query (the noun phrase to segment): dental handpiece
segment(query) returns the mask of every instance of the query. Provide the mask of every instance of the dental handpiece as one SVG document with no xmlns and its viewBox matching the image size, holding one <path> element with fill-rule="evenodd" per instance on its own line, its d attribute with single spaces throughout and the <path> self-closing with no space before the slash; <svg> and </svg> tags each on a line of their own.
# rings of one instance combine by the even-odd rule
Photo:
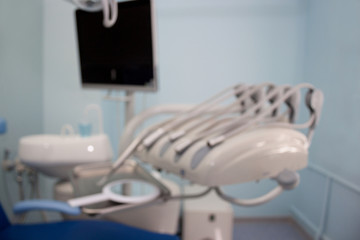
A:
<svg viewBox="0 0 360 240">
<path fill-rule="evenodd" d="M 278 87 L 272 89 L 268 94 L 268 96 L 262 101 L 251 107 L 244 113 L 238 117 L 233 120 L 228 122 L 219 128 L 212 129 L 197 136 L 192 138 L 186 138 L 176 145 L 175 150 L 178 154 L 183 152 L 196 142 L 207 137 L 212 136 L 212 139 L 208 140 L 208 145 L 212 147 L 222 142 L 227 138 L 223 135 L 228 132 L 232 131 L 236 128 L 243 130 L 256 123 L 253 119 L 255 118 L 250 115 L 255 112 L 265 104 L 263 103 L 275 96 L 285 88 L 283 87 Z M 244 100 L 259 89 L 253 89 L 253 91 L 243 96 L 243 98 L 237 100 L 240 102 Z M 258 88 L 262 87 L 267 86 L 267 84 L 261 84 Z M 267 114 L 261 114 L 262 116 Z"/>
<path fill-rule="evenodd" d="M 228 106 L 223 108 L 208 118 L 186 127 L 186 126 L 170 134 L 170 141 L 174 141 L 185 135 L 189 132 L 195 129 L 204 127 L 209 128 L 206 126 L 211 126 L 217 122 L 219 117 L 232 112 L 232 111 L 237 110 L 242 107 L 241 111 L 246 111 L 246 106 L 241 106 L 241 103 L 252 97 L 252 95 L 260 91 L 264 87 L 273 87 L 274 85 L 270 83 L 264 83 L 257 86 L 251 86 L 249 87 L 245 86 L 241 86 L 236 90 L 235 95 L 240 95 L 236 101 Z M 196 140 L 203 138 L 201 137 L 197 137 Z M 185 143 L 184 147 L 188 145 Z"/>
<path fill-rule="evenodd" d="M 232 95 L 232 90 L 242 85 L 241 84 L 237 84 L 224 90 L 207 100 L 191 109 L 185 113 L 180 113 L 171 119 L 156 125 L 156 126 L 152 127 L 147 131 L 140 136 L 133 140 L 131 143 L 118 158 L 114 163 L 112 167 L 108 173 L 104 177 L 99 180 L 98 185 L 103 185 L 109 178 L 113 174 L 114 174 L 119 167 L 136 151 L 137 147 L 147 139 L 154 141 L 154 137 L 161 137 L 165 133 L 164 126 L 173 125 L 176 121 L 177 117 L 181 117 L 185 114 L 195 112 L 202 108 L 205 108 L 201 111 L 207 110 L 206 109 L 214 105 L 210 103 L 216 102 L 222 99 L 227 96 L 231 94 L 227 93 L 230 91 Z"/>
<path fill-rule="evenodd" d="M 303 83 L 305 84 L 300 84 L 288 91 L 271 105 L 272 106 L 265 110 L 253 120 L 253 124 L 255 124 L 261 121 L 264 117 L 282 104 L 291 96 L 302 88 L 308 88 L 312 89 L 314 88 L 311 84 Z M 248 123 L 244 126 L 239 127 L 241 128 L 236 128 L 236 123 L 232 126 L 237 129 L 233 130 L 235 131 L 228 131 L 221 135 L 213 138 L 208 141 L 208 145 L 212 147 L 217 145 L 226 140 L 226 139 L 238 134 L 240 132 L 244 130 L 247 126 L 251 124 L 252 123 Z M 275 94 L 271 94 L 266 97 L 267 101 L 268 99 Z M 300 125 L 297 127 L 306 126 L 307 122 L 303 125 Z M 312 117 L 308 122 L 310 123 L 312 121 Z M 260 106 L 255 106 L 258 107 Z"/>
<path fill-rule="evenodd" d="M 247 99 L 251 97 L 251 95 L 252 95 L 265 87 L 274 87 L 274 85 L 270 83 L 264 83 L 257 86 L 253 86 L 249 88 L 250 90 L 241 95 L 235 102 L 231 104 L 222 111 L 219 113 L 222 115 L 226 113 L 230 112 L 235 109 L 233 108 L 238 108 L 239 104 Z M 212 135 L 222 131 L 221 130 L 217 128 L 203 133 L 193 138 L 188 138 L 181 141 L 175 148 L 176 152 L 181 153 L 196 142 L 202 139 L 208 135 Z M 205 121 L 200 124 L 210 124 L 208 125 L 214 124 L 217 120 L 218 116 L 214 116 L 212 117 L 206 121 Z M 248 118 L 251 113 L 250 108 L 249 111 L 245 109 L 246 113 L 237 118 L 243 119 L 241 121 L 242 124 L 247 117 Z M 226 126 L 232 127 L 231 122 L 226 124 L 223 128 L 225 131 L 228 127 Z M 264 101 L 262 101 L 255 106 L 257 106 L 262 105 Z M 186 134 L 186 131 L 182 131 L 182 136 Z"/>
<path fill-rule="evenodd" d="M 144 139 L 143 143 L 145 147 L 149 147 L 153 145 L 156 141 L 164 135 L 169 132 L 173 129 L 185 124 L 194 119 L 195 119 L 204 113 L 216 108 L 218 102 L 223 101 L 233 95 L 233 91 L 237 91 L 237 87 L 242 87 L 242 85 L 236 85 L 232 87 L 225 90 L 211 98 L 198 105 L 192 109 L 185 113 L 182 113 L 174 117 L 172 121 L 168 123 L 163 125 L 152 133 L 148 137 Z"/>
</svg>

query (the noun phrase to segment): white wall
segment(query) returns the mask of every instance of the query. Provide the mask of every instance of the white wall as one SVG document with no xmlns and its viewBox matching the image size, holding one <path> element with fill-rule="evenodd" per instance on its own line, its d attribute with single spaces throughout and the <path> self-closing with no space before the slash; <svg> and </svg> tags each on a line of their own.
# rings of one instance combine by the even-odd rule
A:
<svg viewBox="0 0 360 240">
<path fill-rule="evenodd" d="M 360 110 L 359 106 L 360 94 L 360 1 L 356 0 L 310 0 L 309 5 L 307 19 L 305 70 L 305 79 L 324 91 L 325 103 L 321 121 L 316 131 L 314 140 L 310 150 L 310 162 L 320 166 L 344 180 L 359 188 L 360 184 L 360 120 Z M 329 197 L 325 196 L 326 182 L 326 177 L 313 170 L 307 170 L 303 172 L 302 184 L 297 192 L 298 196 L 294 206 L 303 215 L 301 220 L 313 235 L 320 228 L 325 199 L 329 200 L 328 210 L 324 222 L 324 235 L 330 239 L 360 239 L 360 195 L 335 181 L 330 188 Z"/>
<path fill-rule="evenodd" d="M 3 150 L 6 148 L 10 149 L 12 153 L 11 157 L 15 157 L 18 145 L 19 138 L 25 135 L 42 133 L 43 127 L 42 107 L 43 103 L 42 90 L 42 58 L 41 54 L 42 50 L 42 0 L 20 0 L 16 1 L 10 0 L 1 0 L 0 3 L 0 116 L 6 118 L 8 123 L 8 131 L 6 135 L 0 135 L 0 162 L 3 157 Z M 1 184 L 0 190 L 1 202 L 9 214 L 10 203 L 7 200 L 7 194 L 3 188 L 4 184 Z M 12 198 L 16 200 L 17 191 L 14 183 L 9 186 L 12 191 Z M 5 178 L 10 182 L 13 183 L 14 179 L 13 175 L 6 174 Z M 1 178 L 2 183 L 5 179 Z"/>
<path fill-rule="evenodd" d="M 303 79 L 303 62 L 306 2 L 298 0 L 263 0 L 259 1 L 245 0 L 200 0 L 196 1 L 164 0 L 157 0 L 159 58 L 160 62 L 159 82 L 160 90 L 155 94 L 145 96 L 146 106 L 164 103 L 196 103 L 215 93 L 221 89 L 238 82 L 254 83 L 268 81 L 279 83 L 294 83 Z M 115 148 L 119 130 L 117 111 L 124 109 L 114 103 L 101 101 L 101 97 L 105 95 L 104 91 L 81 90 L 80 84 L 74 20 L 74 7 L 64 1 L 44 0 L 44 124 L 45 132 L 58 132 L 62 124 L 69 123 L 76 125 L 81 117 L 81 112 L 87 103 L 100 103 L 105 111 L 105 131 L 109 134 Z M 257 208 L 236 208 L 237 216 L 288 215 L 289 202 L 293 197 L 293 193 L 287 193 L 271 203 Z M 249 184 L 237 188 L 231 187 L 229 191 L 235 195 L 246 196 L 259 194 L 269 188 L 272 183 L 265 182 L 261 184 Z M 137 112 L 144 108 L 142 94 L 137 94 Z"/>
<path fill-rule="evenodd" d="M 74 6 L 66 1 L 62 1 L 44 0 L 44 17 L 43 34 L 44 44 L 43 59 L 44 57 L 43 71 L 44 85 L 43 83 L 44 103 L 44 126 L 45 132 L 58 133 L 62 125 L 68 122 L 75 125 L 80 118 L 85 105 L 91 103 L 101 103 L 101 95 L 99 91 L 84 91 L 81 87 L 81 83 L 79 79 L 80 74 L 79 70 L 77 46 L 77 40 L 75 34 Z"/>
</svg>

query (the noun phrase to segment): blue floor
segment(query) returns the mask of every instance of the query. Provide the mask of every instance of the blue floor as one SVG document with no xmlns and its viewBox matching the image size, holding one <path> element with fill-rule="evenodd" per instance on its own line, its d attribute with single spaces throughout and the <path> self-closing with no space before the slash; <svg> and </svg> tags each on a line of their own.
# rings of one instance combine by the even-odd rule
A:
<svg viewBox="0 0 360 240">
<path fill-rule="evenodd" d="M 263 220 L 265 221 L 243 221 L 235 222 L 234 227 L 234 240 L 309 240 L 310 238 L 303 233 L 295 224 L 289 221 L 269 221 Z"/>
</svg>

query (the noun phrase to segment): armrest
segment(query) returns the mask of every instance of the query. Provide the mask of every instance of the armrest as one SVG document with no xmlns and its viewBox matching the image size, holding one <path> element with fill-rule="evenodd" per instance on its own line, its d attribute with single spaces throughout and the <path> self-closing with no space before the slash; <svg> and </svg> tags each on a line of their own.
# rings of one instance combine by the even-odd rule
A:
<svg viewBox="0 0 360 240">
<path fill-rule="evenodd" d="M 54 211 L 70 215 L 77 215 L 81 214 L 81 211 L 79 207 L 72 207 L 66 203 L 64 202 L 52 200 L 27 200 L 15 204 L 13 208 L 13 210 L 14 214 L 19 215 L 17 214 L 22 214 L 29 211 L 45 210 L 46 211 Z"/>
</svg>

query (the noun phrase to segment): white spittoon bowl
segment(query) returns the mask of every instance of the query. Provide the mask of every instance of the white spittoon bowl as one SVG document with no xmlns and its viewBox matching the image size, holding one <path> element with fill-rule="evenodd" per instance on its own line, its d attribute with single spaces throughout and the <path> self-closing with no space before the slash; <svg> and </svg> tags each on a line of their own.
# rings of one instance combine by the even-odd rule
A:
<svg viewBox="0 0 360 240">
<path fill-rule="evenodd" d="M 27 136 L 20 139 L 19 148 L 19 156 L 22 163 L 46 175 L 62 179 L 67 179 L 71 170 L 78 165 L 97 162 L 111 161 L 113 155 L 109 139 L 105 134 L 100 134 L 84 138 L 77 135 L 39 135 Z"/>
</svg>

